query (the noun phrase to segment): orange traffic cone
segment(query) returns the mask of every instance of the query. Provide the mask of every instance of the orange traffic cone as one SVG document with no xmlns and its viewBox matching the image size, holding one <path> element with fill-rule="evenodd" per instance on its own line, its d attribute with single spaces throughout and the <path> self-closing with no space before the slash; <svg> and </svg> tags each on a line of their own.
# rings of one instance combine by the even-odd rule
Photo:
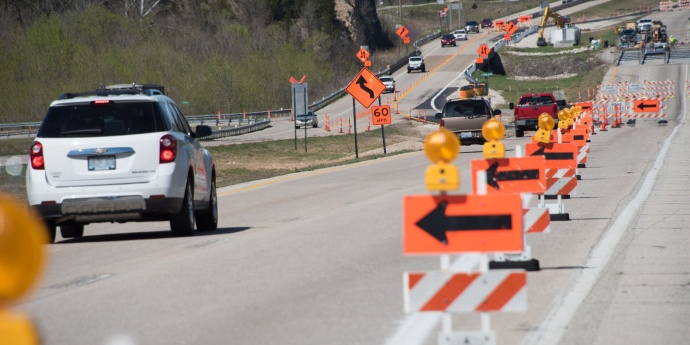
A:
<svg viewBox="0 0 690 345">
<path fill-rule="evenodd" d="M 341 117 L 339 120 L 339 122 L 340 128 L 339 133 L 342 133 L 340 134 L 344 133 L 343 130 L 343 122 Z"/>
<path fill-rule="evenodd" d="M 348 117 L 348 130 L 347 134 L 352 134 L 351 131 L 352 126 L 351 121 Z"/>
</svg>

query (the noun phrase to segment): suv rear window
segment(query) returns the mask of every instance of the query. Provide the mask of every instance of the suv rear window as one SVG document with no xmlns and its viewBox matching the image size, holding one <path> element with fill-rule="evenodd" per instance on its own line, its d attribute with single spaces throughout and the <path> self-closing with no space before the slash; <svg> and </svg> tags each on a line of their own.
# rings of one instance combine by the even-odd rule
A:
<svg viewBox="0 0 690 345">
<path fill-rule="evenodd" d="M 112 101 L 106 104 L 96 104 L 62 105 L 50 107 L 37 136 L 45 138 L 116 136 L 122 135 L 139 134 L 163 131 L 167 130 L 162 118 L 158 103 L 152 102 L 122 102 Z"/>
<path fill-rule="evenodd" d="M 553 101 L 550 97 L 546 96 L 540 96 L 542 97 L 536 96 L 538 97 L 524 97 L 520 99 L 520 105 L 530 104 L 531 105 L 536 105 L 551 104 L 554 102 Z"/>
<path fill-rule="evenodd" d="M 481 115 L 487 115 L 491 114 L 490 110 L 487 105 L 483 100 L 461 100 L 463 101 L 449 102 L 445 105 L 443 112 L 445 118 L 452 117 L 463 117 Z"/>
</svg>

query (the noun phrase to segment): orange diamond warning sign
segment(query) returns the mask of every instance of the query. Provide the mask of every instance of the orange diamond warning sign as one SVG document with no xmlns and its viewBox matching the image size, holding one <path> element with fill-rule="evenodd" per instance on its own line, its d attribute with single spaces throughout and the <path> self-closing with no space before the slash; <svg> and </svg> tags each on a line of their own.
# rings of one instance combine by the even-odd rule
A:
<svg viewBox="0 0 690 345">
<path fill-rule="evenodd" d="M 346 91 L 361 104 L 366 108 L 369 108 L 376 98 L 378 98 L 385 89 L 385 85 L 371 72 L 367 69 L 363 68 L 347 87 Z"/>
</svg>

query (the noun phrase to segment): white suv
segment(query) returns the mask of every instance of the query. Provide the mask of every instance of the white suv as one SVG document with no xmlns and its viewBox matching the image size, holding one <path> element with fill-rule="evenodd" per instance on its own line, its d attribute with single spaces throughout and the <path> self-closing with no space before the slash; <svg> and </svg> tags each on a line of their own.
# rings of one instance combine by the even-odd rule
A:
<svg viewBox="0 0 690 345">
<path fill-rule="evenodd" d="M 209 152 L 200 145 L 197 138 L 212 134 L 210 126 L 198 125 L 193 131 L 174 101 L 163 94 L 161 85 L 133 85 L 128 87 L 104 88 L 89 92 L 64 94 L 51 104 L 30 150 L 30 163 L 26 175 L 26 185 L 29 204 L 41 215 L 47 226 L 51 243 L 55 240 L 57 225 L 63 238 L 82 238 L 85 224 L 100 222 L 169 221 L 172 233 L 179 236 L 192 235 L 195 227 L 199 230 L 216 230 L 218 218 L 214 160 Z"/>
</svg>

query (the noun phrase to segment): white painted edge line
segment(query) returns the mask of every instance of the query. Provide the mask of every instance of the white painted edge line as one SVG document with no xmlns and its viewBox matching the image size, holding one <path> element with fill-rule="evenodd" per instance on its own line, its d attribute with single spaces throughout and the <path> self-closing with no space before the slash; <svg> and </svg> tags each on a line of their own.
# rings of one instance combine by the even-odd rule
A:
<svg viewBox="0 0 690 345">
<path fill-rule="evenodd" d="M 588 269 L 584 270 L 567 285 L 572 287 L 553 302 L 551 309 L 536 330 L 529 334 L 521 344 L 528 345 L 547 345 L 558 344 L 579 307 L 596 283 L 601 273 L 610 260 L 612 253 L 639 209 L 646 201 L 656 181 L 656 177 L 663 166 L 664 160 L 670 147 L 671 142 L 680 128 L 686 124 L 686 98 L 683 97 L 681 108 L 683 116 L 679 124 L 675 126 L 671 134 L 665 141 L 655 160 L 651 170 L 646 175 L 640 189 L 633 199 L 629 202 L 593 249 L 585 265 Z"/>
</svg>

